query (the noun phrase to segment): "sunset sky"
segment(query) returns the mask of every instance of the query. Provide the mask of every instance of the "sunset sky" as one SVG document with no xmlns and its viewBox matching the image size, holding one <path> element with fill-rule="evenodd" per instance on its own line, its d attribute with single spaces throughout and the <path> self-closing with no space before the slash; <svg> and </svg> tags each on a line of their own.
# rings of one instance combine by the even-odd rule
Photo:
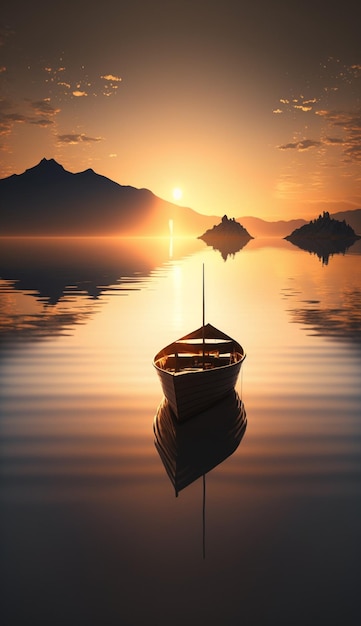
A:
<svg viewBox="0 0 361 626">
<path fill-rule="evenodd" d="M 339 4 L 316 0 L 312 2 L 215 0 L 104 0 L 98 4 L 79 0 L 58 2 L 7 2 L 1 11 L 0 52 L 0 178 L 19 173 L 37 164 L 43 157 L 55 159 L 73 173 L 89 168 L 121 184 L 148 188 L 160 197 L 187 206 L 204 214 L 238 216 L 254 215 L 267 220 L 317 217 L 322 209 L 333 211 L 361 208 L 361 43 L 357 2 L 346 0 Z M 182 190 L 174 200 L 173 189 Z"/>
</svg>

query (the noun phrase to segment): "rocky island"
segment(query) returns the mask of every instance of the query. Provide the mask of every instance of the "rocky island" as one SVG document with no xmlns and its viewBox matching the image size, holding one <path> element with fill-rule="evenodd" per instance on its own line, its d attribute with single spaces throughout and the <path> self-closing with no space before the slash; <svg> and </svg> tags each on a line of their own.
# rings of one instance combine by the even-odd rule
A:
<svg viewBox="0 0 361 626">
<path fill-rule="evenodd" d="M 324 212 L 322 215 L 297 229 L 284 238 L 300 248 L 301 248 L 317 255 L 322 260 L 324 264 L 328 263 L 329 256 L 336 253 L 345 253 L 348 248 L 360 238 L 353 229 L 345 220 L 341 221 L 331 218 L 329 212 Z"/>
<path fill-rule="evenodd" d="M 253 238 L 243 226 L 233 218 L 228 219 L 227 215 L 224 215 L 221 222 L 210 229 L 197 238 L 202 240 L 208 245 L 220 251 L 224 259 L 226 259 L 228 255 L 233 255 L 240 250 Z"/>
</svg>

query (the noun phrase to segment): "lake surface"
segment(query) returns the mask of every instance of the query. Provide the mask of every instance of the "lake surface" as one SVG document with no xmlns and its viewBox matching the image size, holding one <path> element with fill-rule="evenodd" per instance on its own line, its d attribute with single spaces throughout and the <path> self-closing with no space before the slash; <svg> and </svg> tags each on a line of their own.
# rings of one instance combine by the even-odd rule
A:
<svg viewBox="0 0 361 626">
<path fill-rule="evenodd" d="M 0 300 L 1 610 L 1 623 L 5 626 L 32 624 L 39 626 L 225 625 L 270 626 L 360 625 L 359 584 L 361 553 L 361 249 L 359 241 L 346 252 L 323 260 L 280 239 L 252 240 L 239 252 L 226 258 L 197 240 L 95 240 L 1 240 L 0 245 Z M 206 320 L 238 340 L 248 353 L 236 388 L 246 413 L 247 426 L 234 453 L 176 495 L 154 442 L 153 419 L 163 398 L 151 358 L 164 345 L 202 325 L 202 264 L 206 275 Z"/>
</svg>

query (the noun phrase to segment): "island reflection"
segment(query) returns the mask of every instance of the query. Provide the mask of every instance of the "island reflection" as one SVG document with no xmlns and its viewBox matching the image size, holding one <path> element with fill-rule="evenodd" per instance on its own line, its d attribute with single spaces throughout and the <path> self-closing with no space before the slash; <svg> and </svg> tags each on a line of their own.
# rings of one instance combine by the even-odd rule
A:
<svg viewBox="0 0 361 626">
<path fill-rule="evenodd" d="M 248 243 L 248 241 L 243 242 L 235 241 L 229 240 L 231 241 L 219 241 L 216 243 L 207 243 L 205 244 L 210 247 L 215 251 L 219 251 L 224 261 L 227 261 L 228 257 L 233 257 L 245 247 Z"/>
<path fill-rule="evenodd" d="M 326 336 L 336 340 L 346 341 L 359 346 L 361 345 L 361 311 L 360 307 L 361 297 L 361 290 L 356 289 L 344 293 L 342 307 L 332 307 L 322 306 L 320 302 L 316 301 L 305 302 L 307 306 L 297 307 L 291 310 L 292 321 L 295 323 L 305 325 L 315 334 L 319 336 Z"/>
<path fill-rule="evenodd" d="M 335 240 L 330 241 L 320 240 L 296 240 L 290 242 L 295 246 L 302 250 L 306 251 L 317 256 L 321 261 L 323 265 L 328 265 L 330 259 L 333 255 L 340 254 L 345 254 L 355 243 L 355 241 Z"/>
</svg>

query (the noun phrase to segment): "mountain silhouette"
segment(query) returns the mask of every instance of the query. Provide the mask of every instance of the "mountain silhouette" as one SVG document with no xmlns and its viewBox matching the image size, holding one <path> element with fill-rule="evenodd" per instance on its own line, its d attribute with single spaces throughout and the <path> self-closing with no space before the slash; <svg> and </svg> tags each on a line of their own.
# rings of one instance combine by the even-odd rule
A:
<svg viewBox="0 0 361 626">
<path fill-rule="evenodd" d="M 331 213 L 330 216 L 333 219 L 341 222 L 345 222 L 355 231 L 356 235 L 361 235 L 361 209 L 343 211 L 335 213 Z"/>
<path fill-rule="evenodd" d="M 247 230 L 250 233 L 255 237 L 278 237 L 283 238 L 293 230 L 300 227 L 306 223 L 306 220 L 302 219 L 282 220 L 272 222 L 260 219 L 260 218 L 249 216 L 238 217 L 237 219 Z"/>
<path fill-rule="evenodd" d="M 88 235 L 169 235 L 169 219 L 174 221 L 174 234 L 197 234 L 211 223 L 212 218 L 197 213 L 191 209 L 172 204 L 157 197 L 151 191 L 118 184 L 90 169 L 74 174 L 66 170 L 53 159 L 48 160 L 44 158 L 39 164 L 18 175 L 13 175 L 0 181 L 0 235 L 59 235 L 63 236 Z"/>
</svg>

